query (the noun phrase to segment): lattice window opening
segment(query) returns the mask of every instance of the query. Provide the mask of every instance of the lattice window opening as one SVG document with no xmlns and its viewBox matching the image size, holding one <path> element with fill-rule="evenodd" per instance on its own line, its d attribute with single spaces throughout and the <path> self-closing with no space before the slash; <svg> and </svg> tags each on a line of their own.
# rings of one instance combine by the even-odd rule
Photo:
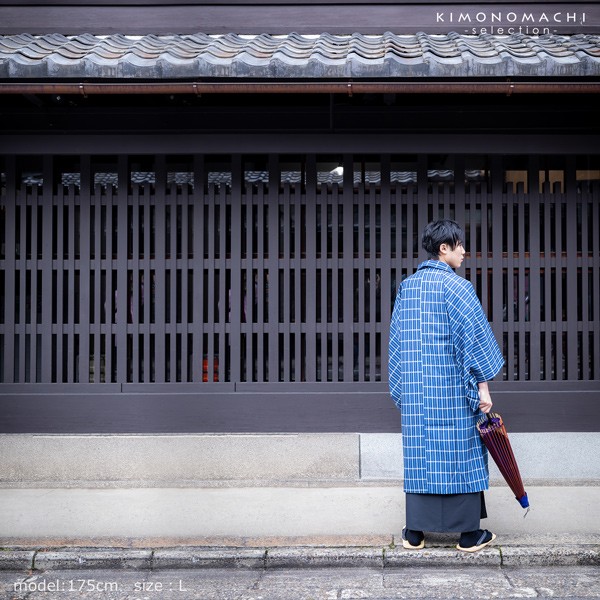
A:
<svg viewBox="0 0 600 600">
<path fill-rule="evenodd" d="M 510 343 L 511 337 L 509 333 L 503 333 L 503 352 L 506 358 L 504 380 L 527 381 L 536 379 L 541 381 L 592 380 L 597 379 L 600 375 L 600 371 L 597 362 L 598 345 L 595 340 L 592 332 L 576 332 L 577 344 L 573 353 L 575 356 L 573 373 L 570 372 L 569 361 L 569 348 L 568 333 L 564 331 L 540 331 L 537 343 L 535 336 L 530 332 L 515 332 Z M 535 342 L 540 362 L 534 362 L 532 347 Z M 533 370 L 537 364 L 539 370 L 536 374 Z"/>
</svg>

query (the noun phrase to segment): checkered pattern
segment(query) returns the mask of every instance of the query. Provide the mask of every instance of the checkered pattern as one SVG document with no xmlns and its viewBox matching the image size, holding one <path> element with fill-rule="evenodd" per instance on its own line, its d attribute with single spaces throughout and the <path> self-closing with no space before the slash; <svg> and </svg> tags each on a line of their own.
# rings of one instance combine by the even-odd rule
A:
<svg viewBox="0 0 600 600">
<path fill-rule="evenodd" d="M 492 379 L 500 370 L 504 361 L 479 300 L 470 282 L 455 274 L 451 267 L 440 261 L 430 260 L 419 265 L 418 271 L 403 282 L 397 296 L 391 322 L 389 356 L 390 389 L 393 400 L 401 411 L 404 454 L 404 491 L 410 493 L 454 494 L 476 492 L 489 488 L 487 454 L 476 429 L 479 399 L 477 383 Z"/>
</svg>

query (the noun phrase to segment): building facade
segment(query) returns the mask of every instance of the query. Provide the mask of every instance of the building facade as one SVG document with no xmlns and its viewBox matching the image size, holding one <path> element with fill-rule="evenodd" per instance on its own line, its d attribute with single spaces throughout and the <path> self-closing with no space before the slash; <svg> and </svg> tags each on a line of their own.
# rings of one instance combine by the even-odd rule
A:
<svg viewBox="0 0 600 600">
<path fill-rule="evenodd" d="M 0 224 L 0 386 L 5 413 L 4 432 L 399 432 L 400 423 L 387 389 L 388 325 L 398 284 L 421 263 L 420 231 L 432 218 L 451 217 L 464 225 L 467 237 L 464 275 L 474 284 L 507 361 L 494 386 L 495 397 L 516 431 L 599 431 L 600 401 L 600 123 L 596 106 L 600 82 L 600 14 L 597 3 L 455 4 L 271 3 L 139 2 L 44 2 L 39 6 L 1 0 L 0 9 L 0 109 L 2 113 Z"/>
</svg>

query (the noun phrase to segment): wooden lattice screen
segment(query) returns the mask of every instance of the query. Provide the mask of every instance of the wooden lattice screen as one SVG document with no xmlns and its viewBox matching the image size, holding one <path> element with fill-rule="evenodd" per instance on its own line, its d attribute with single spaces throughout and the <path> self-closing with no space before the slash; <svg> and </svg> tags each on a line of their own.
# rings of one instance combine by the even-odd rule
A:
<svg viewBox="0 0 600 600">
<path fill-rule="evenodd" d="M 423 258 L 418 237 L 424 225 L 434 217 L 453 217 L 465 226 L 468 256 L 463 273 L 476 287 L 506 357 L 504 381 L 600 379 L 600 183 L 598 172 L 585 166 L 589 157 L 553 158 L 563 166 L 544 167 L 545 158 L 478 157 L 388 156 L 273 156 L 252 156 L 130 157 L 39 157 L 38 163 L 6 156 L 1 164 L 0 233 L 0 381 L 5 383 L 248 382 L 385 382 L 388 327 L 396 286 Z"/>
</svg>

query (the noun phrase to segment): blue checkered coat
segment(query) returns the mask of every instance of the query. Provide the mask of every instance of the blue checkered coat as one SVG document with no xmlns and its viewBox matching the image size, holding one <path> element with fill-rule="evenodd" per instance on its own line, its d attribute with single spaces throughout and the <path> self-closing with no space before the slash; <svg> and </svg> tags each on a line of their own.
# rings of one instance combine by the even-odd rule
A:
<svg viewBox="0 0 600 600">
<path fill-rule="evenodd" d="M 472 284 L 456 274 L 450 266 L 438 260 L 429 260 L 419 265 L 417 272 L 405 280 L 398 291 L 391 321 L 389 353 L 389 375 L 391 396 L 401 412 L 404 456 L 404 491 L 410 493 L 451 494 L 476 492 L 489 488 L 487 454 L 476 429 L 479 399 L 477 383 L 493 379 L 505 362 Z"/>
</svg>

